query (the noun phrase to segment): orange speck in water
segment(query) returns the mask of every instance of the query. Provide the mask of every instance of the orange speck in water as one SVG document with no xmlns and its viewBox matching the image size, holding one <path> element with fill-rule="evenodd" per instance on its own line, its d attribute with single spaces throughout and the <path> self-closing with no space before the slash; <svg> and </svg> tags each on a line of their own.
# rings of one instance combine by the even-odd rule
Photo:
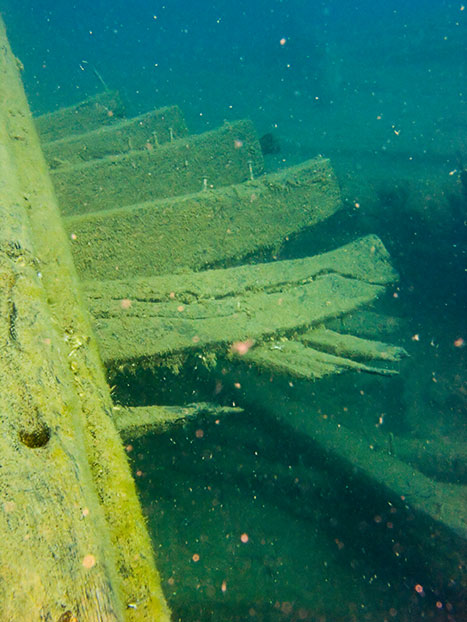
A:
<svg viewBox="0 0 467 622">
<path fill-rule="evenodd" d="M 249 541 L 249 537 L 247 533 L 243 533 L 240 538 L 242 543 L 247 543 Z"/>
<path fill-rule="evenodd" d="M 281 46 L 284 46 L 285 45 L 287 41 L 286 38 L 282 37 L 284 38 L 281 38 L 279 42 Z"/>
<path fill-rule="evenodd" d="M 465 342 L 463 338 L 461 336 L 454 341 L 454 346 L 459 348 L 464 346 L 465 344 Z"/>
<path fill-rule="evenodd" d="M 419 594 L 423 594 L 424 593 L 423 586 L 421 584 L 417 584 L 414 586 L 414 590 Z"/>
<path fill-rule="evenodd" d="M 194 555 L 193 553 L 192 559 L 194 562 L 198 562 L 200 558 L 199 554 L 195 553 Z"/>
<path fill-rule="evenodd" d="M 223 580 L 221 586 L 221 590 L 222 592 L 226 592 L 227 588 L 226 582 L 227 581 Z"/>
<path fill-rule="evenodd" d="M 241 356 L 247 353 L 249 349 L 253 346 L 254 342 L 252 339 L 246 339 L 248 340 L 234 342 L 230 348 L 232 353 L 238 354 Z"/>
</svg>

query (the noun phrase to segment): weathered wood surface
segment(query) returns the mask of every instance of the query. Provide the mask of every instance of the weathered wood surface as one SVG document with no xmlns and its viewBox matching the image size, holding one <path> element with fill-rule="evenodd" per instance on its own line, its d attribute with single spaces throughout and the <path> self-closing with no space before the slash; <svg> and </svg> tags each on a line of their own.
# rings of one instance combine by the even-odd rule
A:
<svg viewBox="0 0 467 622">
<path fill-rule="evenodd" d="M 1 423 L 0 516 L 0 619 L 11 622 L 40 620 L 98 622 L 146 622 L 169 619 L 131 474 L 116 430 L 110 418 L 111 402 L 93 336 L 79 295 L 80 290 L 44 160 L 18 74 L 18 64 L 9 47 L 4 28 L 0 20 L 0 326 Z"/>
<path fill-rule="evenodd" d="M 107 365 L 135 359 L 156 359 L 173 354 L 222 346 L 243 340 L 264 340 L 278 335 L 301 332 L 326 320 L 349 312 L 361 305 L 369 303 L 383 293 L 385 285 L 397 279 L 397 274 L 391 266 L 386 249 L 376 236 L 368 236 L 337 250 L 310 258 L 189 274 L 124 281 L 86 282 L 85 287 L 102 356 Z"/>
<path fill-rule="evenodd" d="M 359 337 L 371 339 L 392 338 L 396 335 L 401 335 L 406 328 L 406 320 L 400 317 L 380 313 L 367 309 L 359 309 L 352 313 L 327 323 L 327 327 L 336 331 L 344 333 L 350 333 Z"/>
<path fill-rule="evenodd" d="M 354 358 L 360 360 L 385 360 L 391 362 L 396 362 L 409 355 L 405 349 L 399 346 L 395 346 L 379 341 L 365 339 L 347 334 L 341 334 L 335 331 L 325 328 L 311 329 L 298 337 L 301 342 L 334 355 Z"/>
<path fill-rule="evenodd" d="M 96 129 L 104 125 L 110 125 L 125 117 L 125 108 L 117 91 L 104 91 L 73 106 L 59 109 L 53 112 L 38 116 L 34 120 L 38 132 L 42 142 L 45 143 Z"/>
<path fill-rule="evenodd" d="M 267 370 L 276 375 L 285 375 L 291 377 L 316 380 L 332 374 L 339 374 L 350 370 L 388 376 L 398 374 L 397 370 L 391 368 L 370 366 L 358 361 L 324 352 L 314 348 L 307 347 L 302 343 L 296 340 L 282 340 L 273 342 L 257 347 L 251 348 L 243 357 L 245 362 L 263 370 Z"/>
<path fill-rule="evenodd" d="M 42 144 L 43 153 L 51 169 L 66 165 L 70 166 L 80 164 L 85 161 L 102 158 L 111 155 L 126 153 L 131 151 L 145 149 L 150 151 L 162 144 L 185 136 L 188 132 L 182 113 L 178 106 L 169 106 L 146 113 L 130 119 L 121 121 L 75 136 L 70 136 L 51 142 Z"/>
<path fill-rule="evenodd" d="M 162 406 L 128 407 L 113 406 L 113 420 L 124 441 L 133 440 L 149 434 L 162 433 L 178 425 L 185 425 L 188 421 L 202 417 L 218 417 L 228 415 L 234 415 L 243 412 L 242 408 L 220 406 L 214 403 L 202 403 L 188 404 L 184 406 Z"/>
<path fill-rule="evenodd" d="M 61 209 L 64 214 L 83 213 L 135 204 L 144 201 L 196 192 L 206 188 L 222 186 L 241 182 L 261 174 L 263 170 L 263 159 L 258 139 L 252 123 L 247 120 L 224 124 L 220 129 L 198 135 L 188 136 L 163 145 L 158 149 L 132 152 L 118 156 L 112 156 L 74 166 L 61 167 L 52 171 L 52 178 Z"/>
<path fill-rule="evenodd" d="M 146 203 L 142 205 L 66 218 L 65 225 L 70 236 L 75 264 L 82 279 L 122 279 L 146 275 L 174 273 L 182 268 L 197 270 L 218 265 L 222 266 L 269 249 L 277 249 L 285 238 L 326 219 L 341 207 L 338 184 L 328 160 L 317 157 L 298 166 L 245 183 L 186 196 Z"/>
</svg>

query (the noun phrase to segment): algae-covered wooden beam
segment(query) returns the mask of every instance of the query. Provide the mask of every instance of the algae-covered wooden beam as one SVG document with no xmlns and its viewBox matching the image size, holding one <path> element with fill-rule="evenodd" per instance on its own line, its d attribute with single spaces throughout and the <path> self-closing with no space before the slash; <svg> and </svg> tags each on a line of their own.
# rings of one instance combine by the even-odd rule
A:
<svg viewBox="0 0 467 622">
<path fill-rule="evenodd" d="M 202 417 L 216 417 L 242 413 L 243 409 L 236 407 L 230 407 L 222 406 L 212 403 L 202 402 L 183 406 L 157 406 L 133 407 L 113 406 L 113 419 L 120 434 L 125 441 L 132 440 L 154 433 L 159 434 L 178 425 L 185 425 L 188 421 Z"/>
<path fill-rule="evenodd" d="M 77 269 L 82 279 L 123 279 L 137 276 L 173 273 L 183 268 L 199 270 L 206 266 L 225 265 L 268 249 L 277 249 L 284 239 L 324 220 L 336 212 L 341 206 L 338 184 L 328 159 L 316 158 L 303 164 L 241 184 L 114 210 L 109 210 L 66 218 L 65 225 L 72 241 L 72 249 Z"/>
<path fill-rule="evenodd" d="M 263 159 L 259 142 L 252 123 L 248 121 L 239 121 L 234 123 L 227 123 L 219 129 L 198 135 L 190 136 L 167 143 L 154 150 L 137 151 L 117 156 L 111 156 L 74 166 L 61 167 L 52 171 L 52 178 L 62 212 L 67 215 L 114 208 L 154 199 L 196 192 L 204 188 L 223 186 L 244 181 L 263 172 Z"/>
<path fill-rule="evenodd" d="M 151 150 L 156 149 L 159 145 L 176 139 L 185 136 L 188 132 L 181 110 L 178 106 L 169 106 L 152 111 L 131 119 L 116 122 L 82 134 L 69 136 L 55 141 L 41 144 L 43 151 L 50 168 L 55 168 L 66 165 L 75 165 L 90 160 L 116 154 L 120 154 L 142 149 Z"/>
<path fill-rule="evenodd" d="M 365 339 L 347 334 L 343 334 L 321 327 L 323 328 L 313 329 L 297 337 L 300 341 L 317 349 L 338 356 L 343 356 L 361 360 L 380 360 L 392 362 L 396 362 L 409 355 L 402 346 L 396 346 L 379 341 Z"/>
<path fill-rule="evenodd" d="M 0 619 L 11 622 L 40 620 L 94 622 L 150 622 L 170 619 L 153 559 L 151 545 L 120 439 L 111 419 L 112 404 L 95 343 L 81 298 L 78 281 L 39 143 L 18 73 L 19 63 L 10 50 L 3 24 L 0 20 L 0 373 L 2 380 L 0 391 Z"/>
<path fill-rule="evenodd" d="M 337 356 L 308 347 L 296 340 L 281 340 L 251 348 L 244 354 L 237 355 L 243 363 L 267 370 L 274 374 L 306 379 L 315 380 L 331 374 L 339 374 L 350 370 L 388 376 L 398 374 L 397 370 L 391 368 L 371 366 L 345 357 Z"/>
<path fill-rule="evenodd" d="M 104 125 L 110 125 L 125 117 L 125 108 L 118 92 L 108 90 L 88 98 L 76 105 L 65 108 L 61 108 L 53 112 L 36 117 L 34 121 L 41 140 L 45 143 L 96 129 Z"/>
<path fill-rule="evenodd" d="M 301 332 L 326 320 L 346 313 L 377 298 L 384 290 L 384 285 L 398 277 L 389 263 L 387 252 L 381 242 L 373 235 L 342 248 L 311 258 L 183 275 L 126 281 L 89 282 L 85 284 L 87 295 L 102 356 L 108 366 L 134 359 L 158 359 L 169 355 L 228 345 L 237 340 L 264 340 L 277 335 Z"/>
</svg>

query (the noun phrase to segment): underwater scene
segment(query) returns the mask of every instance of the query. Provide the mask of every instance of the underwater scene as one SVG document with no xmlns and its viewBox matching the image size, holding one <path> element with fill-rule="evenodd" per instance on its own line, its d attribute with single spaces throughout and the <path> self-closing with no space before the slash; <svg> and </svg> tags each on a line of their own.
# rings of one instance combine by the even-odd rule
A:
<svg viewBox="0 0 467 622">
<path fill-rule="evenodd" d="M 0 557 L 0 622 L 166 621 L 183 622 L 467 622 L 467 6 L 461 1 L 435 0 L 236 0 L 112 0 L 0 0 L 0 114 L 0 354 L 2 437 L 0 454 L 1 540 L 8 543 Z"/>
</svg>

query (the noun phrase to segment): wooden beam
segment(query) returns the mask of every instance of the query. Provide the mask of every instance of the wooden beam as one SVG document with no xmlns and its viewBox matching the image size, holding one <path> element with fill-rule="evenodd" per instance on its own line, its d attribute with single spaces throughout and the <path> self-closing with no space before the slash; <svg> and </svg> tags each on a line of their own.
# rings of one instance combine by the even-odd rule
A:
<svg viewBox="0 0 467 622">
<path fill-rule="evenodd" d="M 156 406 L 134 407 L 113 406 L 113 419 L 120 434 L 125 441 L 132 440 L 151 434 L 160 434 L 177 425 L 184 425 L 192 419 L 203 417 L 218 417 L 226 415 L 238 414 L 243 412 L 242 408 L 220 406 L 216 404 L 203 402 L 181 406 Z"/>
<path fill-rule="evenodd" d="M 184 136 L 188 133 L 182 113 L 178 106 L 171 106 L 158 109 L 133 118 L 101 126 L 97 129 L 77 135 L 67 136 L 61 139 L 42 144 L 43 152 L 50 168 L 76 165 L 86 161 L 143 149 L 150 151 L 162 144 Z"/>
<path fill-rule="evenodd" d="M 224 124 L 220 129 L 180 139 L 152 151 L 134 152 L 117 156 L 112 156 L 70 167 L 61 167 L 52 171 L 52 178 L 61 209 L 64 214 L 74 214 L 114 208 L 154 199 L 196 192 L 206 188 L 223 186 L 244 181 L 262 173 L 264 165 L 260 145 L 254 128 L 250 120 Z"/>
<path fill-rule="evenodd" d="M 41 150 L 18 73 L 18 64 L 9 47 L 4 26 L 0 19 L 0 239 L 0 374 L 3 380 L 0 392 L 0 495 L 0 619 L 12 622 L 43 619 L 91 622 L 146 622 L 170 619 L 153 559 L 150 540 L 143 520 L 130 470 L 117 432 L 111 420 L 111 401 L 94 339 L 81 298 L 78 281 Z"/>
<path fill-rule="evenodd" d="M 200 270 L 204 267 L 219 265 L 225 266 L 246 256 L 277 250 L 286 238 L 322 221 L 336 212 L 341 206 L 338 184 L 328 160 L 316 158 L 298 166 L 245 183 L 174 198 L 149 202 L 141 205 L 66 218 L 65 223 L 72 242 L 72 249 L 78 272 L 83 279 L 120 279 L 173 273 L 185 268 Z"/>
<path fill-rule="evenodd" d="M 104 91 L 75 105 L 38 116 L 34 119 L 35 125 L 40 137 L 41 141 L 45 143 L 99 128 L 104 125 L 110 125 L 125 117 L 125 108 L 118 92 L 114 91 Z"/>
<path fill-rule="evenodd" d="M 311 258 L 184 275 L 119 282 L 115 281 L 86 283 L 86 291 L 102 356 L 107 365 L 117 365 L 123 361 L 142 359 L 156 363 L 163 357 L 215 348 L 228 348 L 232 342 L 246 340 L 263 342 L 277 336 L 302 332 L 331 318 L 338 317 L 374 300 L 384 291 L 384 285 L 396 279 L 397 275 L 390 265 L 386 249 L 375 236 L 369 236 L 337 250 Z"/>
</svg>

